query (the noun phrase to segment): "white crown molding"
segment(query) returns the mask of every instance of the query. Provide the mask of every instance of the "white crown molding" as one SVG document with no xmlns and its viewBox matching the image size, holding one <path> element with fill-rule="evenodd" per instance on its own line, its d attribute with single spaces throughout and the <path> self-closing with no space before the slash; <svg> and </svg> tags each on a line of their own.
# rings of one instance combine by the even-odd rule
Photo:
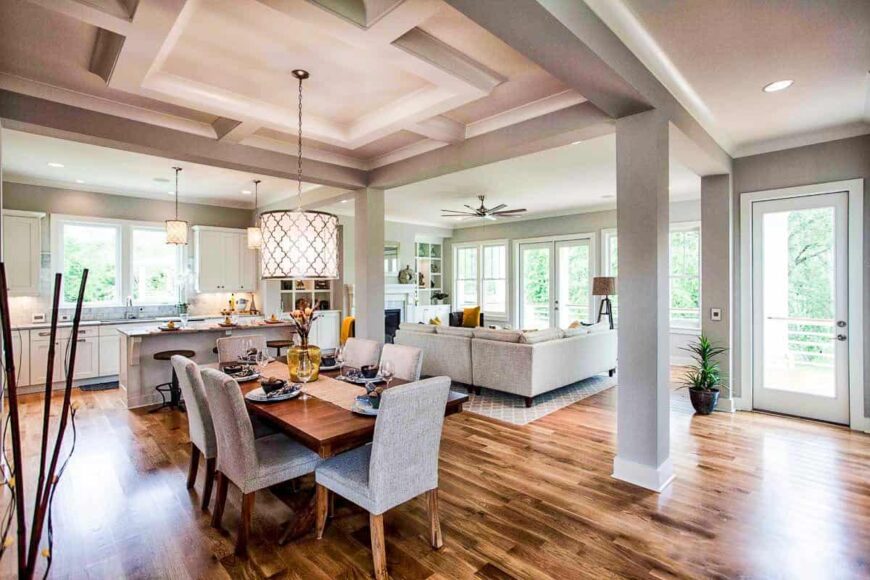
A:
<svg viewBox="0 0 870 580">
<path fill-rule="evenodd" d="M 370 160 L 366 168 L 368 170 L 398 162 L 448 145 L 450 143 L 426 139 L 417 142 L 395 150 Z"/>
<path fill-rule="evenodd" d="M 309 145 L 305 145 L 303 152 L 303 159 L 309 159 L 362 170 L 368 170 L 368 164 L 363 160 L 357 158 L 315 148 Z M 258 135 L 252 135 L 243 139 L 239 144 L 282 153 L 290 155 L 296 156 L 297 152 L 297 144 Z"/>
<path fill-rule="evenodd" d="M 407 130 L 437 141 L 441 141 L 449 143 L 457 143 L 466 139 L 466 128 L 463 124 L 441 115 L 423 121 L 407 128 Z"/>
<path fill-rule="evenodd" d="M 0 88 L 22 94 L 84 109 L 141 122 L 183 132 L 210 138 L 217 138 L 213 127 L 209 124 L 122 103 L 12 75 L 0 72 Z"/>
<path fill-rule="evenodd" d="M 640 21 L 624 0 L 583 0 L 589 7 L 666 88 L 674 97 L 695 119 L 703 128 L 729 155 L 733 154 L 735 145 L 733 140 L 716 121 L 712 113 L 695 90 Z"/>
<path fill-rule="evenodd" d="M 569 89 L 537 100 L 471 123 L 466 126 L 465 137 L 470 138 L 494 131 L 514 124 L 551 113 L 587 101 L 584 97 L 577 92 Z"/>
<path fill-rule="evenodd" d="M 750 156 L 837 140 L 870 134 L 870 121 L 858 121 L 854 123 L 825 128 L 794 135 L 749 143 L 738 147 L 734 153 L 735 158 Z"/>
</svg>

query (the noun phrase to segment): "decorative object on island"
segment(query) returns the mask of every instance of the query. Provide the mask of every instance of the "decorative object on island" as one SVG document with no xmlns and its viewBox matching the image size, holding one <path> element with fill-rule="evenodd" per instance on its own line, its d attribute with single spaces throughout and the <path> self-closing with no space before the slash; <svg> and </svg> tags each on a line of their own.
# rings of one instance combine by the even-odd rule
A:
<svg viewBox="0 0 870 580">
<path fill-rule="evenodd" d="M 318 380 L 321 357 L 321 350 L 318 346 L 309 344 L 309 335 L 313 324 L 320 316 L 317 307 L 293 310 L 290 314 L 289 319 L 295 329 L 299 342 L 289 349 L 287 355 L 287 361 L 290 378 L 292 382 L 312 382 Z M 301 380 L 307 376 L 307 380 Z"/>
<path fill-rule="evenodd" d="M 8 489 L 9 506 L 4 508 L 4 520 L 0 536 L 0 559 L 11 545 L 16 544 L 18 579 L 34 579 L 39 553 L 46 559 L 45 578 L 49 573 L 53 556 L 53 537 L 52 506 L 57 488 L 75 449 L 75 428 L 76 406 L 70 402 L 74 377 L 78 340 L 71 340 L 67 353 L 59 353 L 66 362 L 63 400 L 55 432 L 53 450 L 49 453 L 49 440 L 52 394 L 52 380 L 54 376 L 55 346 L 61 342 L 57 338 L 62 274 L 56 273 L 53 298 L 49 348 L 47 354 L 41 441 L 35 490 L 32 494 L 25 491 L 25 463 L 21 449 L 22 429 L 19 406 L 16 361 L 17 357 L 13 352 L 13 347 L 7 278 L 5 264 L 0 261 L 0 322 L 2 326 L 3 358 L 8 402 L 8 432 L 11 436 L 11 462 L 4 466 L 5 485 Z M 72 323 L 71 336 L 78 336 L 82 315 L 82 307 L 89 270 L 83 269 Z M 68 422 L 73 430 L 73 441 L 63 460 L 61 454 Z M 13 516 L 16 522 L 16 540 L 8 538 Z M 33 512 L 28 542 L 27 534 L 26 511 Z M 34 497 L 33 510 L 25 510 L 25 500 Z M 47 545 L 40 547 L 44 528 L 47 524 Z"/>
<path fill-rule="evenodd" d="M 400 270 L 398 276 L 398 280 L 400 284 L 409 284 L 413 283 L 415 276 L 413 271 L 410 267 L 410 265 L 406 265 L 404 269 Z"/>
<path fill-rule="evenodd" d="M 599 309 L 597 322 L 600 322 L 603 316 L 606 315 L 610 325 L 610 329 L 614 329 L 614 325 L 612 311 L 612 304 L 609 296 L 617 294 L 617 277 L 593 277 L 593 296 L 603 296 Z"/>
<path fill-rule="evenodd" d="M 247 228 L 247 246 L 249 249 L 258 250 L 262 248 L 262 233 L 259 224 L 259 216 L 257 216 L 255 226 Z M 253 180 L 254 186 L 254 212 L 257 213 L 258 203 L 258 186 L 261 181 L 260 179 Z"/>
<path fill-rule="evenodd" d="M 178 189 L 179 175 L 183 168 L 179 167 L 173 167 L 175 174 L 175 220 L 166 220 L 165 224 L 166 230 L 166 243 L 174 245 L 187 245 L 188 241 L 188 222 L 178 219 L 178 201 L 179 193 Z"/>
<path fill-rule="evenodd" d="M 714 360 L 717 356 L 726 352 L 726 348 L 714 345 L 703 333 L 696 341 L 681 349 L 690 353 L 695 362 L 687 370 L 683 380 L 683 386 L 689 388 L 690 398 L 696 413 L 709 416 L 716 407 L 720 393 L 720 385 L 723 378 L 718 361 Z"/>
<path fill-rule="evenodd" d="M 445 304 L 445 300 L 450 296 L 446 293 L 442 292 L 436 292 L 432 294 L 433 304 Z"/>
<path fill-rule="evenodd" d="M 485 195 L 477 195 L 481 205 L 477 208 L 473 208 L 465 203 L 464 207 L 471 211 L 442 209 L 442 217 L 453 217 L 461 219 L 477 218 L 481 218 L 494 221 L 499 218 L 508 217 L 515 217 L 519 214 L 527 211 L 525 208 L 506 210 L 507 204 L 500 204 L 491 208 L 486 208 L 484 204 Z"/>
<path fill-rule="evenodd" d="M 303 210 L 302 197 L 302 81 L 310 77 L 307 71 L 297 69 L 291 72 L 298 81 L 298 129 L 297 152 L 297 181 L 298 205 L 296 210 L 280 210 L 265 212 L 261 215 L 262 244 L 261 251 L 261 274 L 264 279 L 296 278 L 303 279 L 338 279 L 338 220 L 335 215 L 317 211 Z"/>
</svg>

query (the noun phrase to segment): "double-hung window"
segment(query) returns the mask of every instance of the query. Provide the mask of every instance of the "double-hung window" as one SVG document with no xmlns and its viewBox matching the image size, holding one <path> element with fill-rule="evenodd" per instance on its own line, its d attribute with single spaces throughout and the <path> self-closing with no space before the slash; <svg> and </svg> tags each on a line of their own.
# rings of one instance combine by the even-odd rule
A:
<svg viewBox="0 0 870 580">
<path fill-rule="evenodd" d="M 603 276 L 617 278 L 617 295 L 610 296 L 613 316 L 614 324 L 618 324 L 618 250 L 616 229 L 607 229 L 602 231 L 602 268 Z"/>
<path fill-rule="evenodd" d="M 122 231 L 120 226 L 107 223 L 63 221 L 58 228 L 60 237 L 59 249 L 61 264 L 59 270 L 63 275 L 63 303 L 72 304 L 76 302 L 83 273 L 86 268 L 89 272 L 83 301 L 90 306 L 113 306 L 122 304 L 122 271 L 121 259 Z"/>
<path fill-rule="evenodd" d="M 490 241 L 478 243 L 454 245 L 455 280 L 454 285 L 455 307 L 460 308 L 478 306 L 489 316 L 499 319 L 507 317 L 507 243 L 503 241 Z"/>
<path fill-rule="evenodd" d="M 180 253 L 177 245 L 166 245 L 166 231 L 162 228 L 135 226 L 131 227 L 130 275 L 130 294 L 135 304 L 175 304 L 179 298 L 178 287 L 180 268 Z"/>
</svg>

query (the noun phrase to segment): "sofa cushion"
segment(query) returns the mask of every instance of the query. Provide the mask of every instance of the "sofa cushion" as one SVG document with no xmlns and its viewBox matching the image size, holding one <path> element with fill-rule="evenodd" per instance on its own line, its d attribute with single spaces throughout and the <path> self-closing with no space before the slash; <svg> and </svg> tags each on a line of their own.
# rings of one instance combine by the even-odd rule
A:
<svg viewBox="0 0 870 580">
<path fill-rule="evenodd" d="M 579 326 L 577 327 L 570 327 L 562 332 L 566 339 L 567 338 L 584 335 L 589 333 L 589 329 L 586 327 Z"/>
<path fill-rule="evenodd" d="M 515 343 L 519 342 L 523 332 L 516 330 L 493 329 L 477 328 L 473 332 L 473 338 L 480 339 L 491 340 L 504 342 Z"/>
<path fill-rule="evenodd" d="M 609 322 L 603 321 L 586 327 L 589 333 L 594 333 L 606 331 L 610 330 Z"/>
<path fill-rule="evenodd" d="M 460 336 L 461 337 L 472 338 L 474 330 L 470 328 L 458 327 L 441 326 L 437 326 L 435 332 L 440 335 Z"/>
<path fill-rule="evenodd" d="M 480 317 L 480 305 L 475 307 L 470 307 L 464 308 L 463 312 L 462 321 L 462 327 L 469 328 L 476 328 L 478 325 Z"/>
<path fill-rule="evenodd" d="M 519 341 L 526 344 L 532 344 L 554 340 L 561 339 L 563 336 L 563 331 L 558 328 L 549 328 L 530 332 L 524 332 Z"/>
<path fill-rule="evenodd" d="M 417 323 L 402 323 L 399 325 L 399 329 L 406 331 L 425 333 L 435 333 L 436 325 Z"/>
</svg>

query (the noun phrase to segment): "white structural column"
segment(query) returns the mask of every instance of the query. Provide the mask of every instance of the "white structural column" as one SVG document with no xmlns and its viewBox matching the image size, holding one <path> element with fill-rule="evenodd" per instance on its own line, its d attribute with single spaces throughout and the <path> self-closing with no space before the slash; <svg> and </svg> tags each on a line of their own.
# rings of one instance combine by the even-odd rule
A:
<svg viewBox="0 0 870 580">
<path fill-rule="evenodd" d="M 368 188 L 354 191 L 355 212 L 354 233 L 354 259 L 355 327 L 355 332 L 357 337 L 383 341 L 385 328 L 384 321 L 384 294 L 385 284 L 383 254 L 384 248 L 384 190 Z"/>
<path fill-rule="evenodd" d="M 619 317 L 617 431 L 617 455 L 614 461 L 613 477 L 651 490 L 661 491 L 673 480 L 673 467 L 670 458 L 669 425 L 669 269 L 668 265 L 669 207 L 668 183 L 669 169 L 669 125 L 664 115 L 653 110 L 616 120 L 618 265 Z"/>
<path fill-rule="evenodd" d="M 717 345 L 729 350 L 719 357 L 720 366 L 726 378 L 724 384 L 729 387 L 721 390 L 717 410 L 732 412 L 736 409 L 730 384 L 734 375 L 732 365 L 732 319 L 734 310 L 732 297 L 733 277 L 733 210 L 731 176 L 726 174 L 701 177 L 702 250 L 701 255 L 702 294 L 701 301 L 702 333 Z M 713 310 L 720 311 L 720 320 L 714 320 Z"/>
</svg>

